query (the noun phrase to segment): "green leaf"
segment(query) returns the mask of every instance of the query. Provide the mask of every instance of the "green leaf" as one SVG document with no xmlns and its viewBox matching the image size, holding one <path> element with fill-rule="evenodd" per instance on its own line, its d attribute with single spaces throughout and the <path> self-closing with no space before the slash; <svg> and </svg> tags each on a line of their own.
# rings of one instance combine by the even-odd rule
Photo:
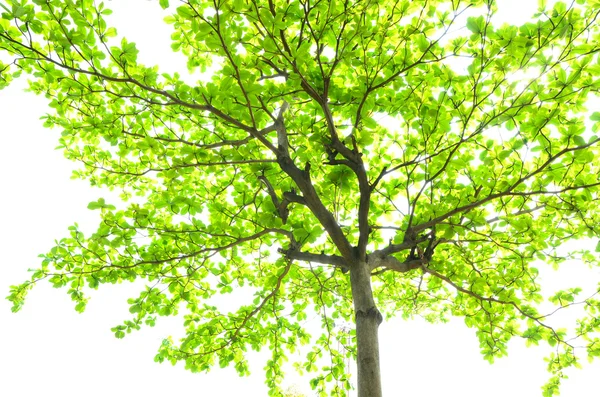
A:
<svg viewBox="0 0 600 397">
<path fill-rule="evenodd" d="M 113 205 L 107 204 L 103 198 L 99 198 L 98 201 L 92 202 L 89 203 L 87 207 L 88 209 L 92 210 L 99 209 L 103 209 L 114 210 L 117 208 Z"/>
<path fill-rule="evenodd" d="M 75 307 L 75 310 L 80 313 L 83 313 L 86 307 L 86 303 L 85 301 L 81 301 L 77 303 Z"/>
<path fill-rule="evenodd" d="M 478 34 L 482 32 L 485 25 L 485 21 L 483 17 L 481 16 L 477 16 L 479 17 L 468 17 L 467 20 L 466 27 L 472 32 L 476 34 Z"/>
<path fill-rule="evenodd" d="M 574 136 L 573 139 L 574 143 L 578 146 L 582 146 L 586 144 L 586 142 L 584 138 L 578 135 L 576 136 Z"/>
</svg>

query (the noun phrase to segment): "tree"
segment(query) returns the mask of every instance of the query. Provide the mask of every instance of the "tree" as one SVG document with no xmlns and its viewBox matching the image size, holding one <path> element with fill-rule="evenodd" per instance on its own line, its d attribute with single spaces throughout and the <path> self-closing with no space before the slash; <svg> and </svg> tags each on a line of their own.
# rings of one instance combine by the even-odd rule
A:
<svg viewBox="0 0 600 397">
<path fill-rule="evenodd" d="M 207 72 L 211 77 L 194 81 L 138 63 L 136 46 L 103 20 L 111 11 L 92 1 L 8 0 L 0 21 L 0 47 L 6 60 L 0 67 L 2 88 L 23 73 L 31 77 L 30 91 L 47 96 L 55 113 L 45 116 L 45 126 L 61 128 L 64 155 L 83 164 L 76 176 L 120 191 L 123 203 L 91 202 L 88 208 L 102 212 L 98 231 L 87 237 L 75 226 L 44 258 L 31 280 L 12 288 L 9 298 L 17 312 L 31 286 L 45 278 L 57 287 L 66 287 L 80 312 L 86 308 L 85 290 L 126 280 L 146 279 L 147 287 L 129 302 L 133 317 L 114 329 L 116 337 L 156 322 L 156 317 L 183 313 L 187 335 L 181 342 L 166 340 L 156 356 L 156 361 L 183 361 L 191 371 L 205 371 L 216 365 L 234 365 L 240 376 L 250 372 L 244 354 L 250 348 L 271 350 L 265 376 L 273 394 L 281 394 L 282 364 L 299 343 L 311 345 L 301 369 L 318 372 L 310 384 L 322 394 L 342 395 L 349 384 L 344 355 L 357 358 L 358 397 L 380 396 L 378 328 L 385 316 L 422 314 L 434 322 L 461 315 L 476 331 L 486 360 L 505 355 L 507 342 L 516 335 L 535 345 L 543 341 L 554 347 L 547 364 L 552 377 L 544 387 L 545 396 L 557 395 L 564 369 L 600 354 L 597 292 L 570 287 L 545 296 L 538 281 L 539 260 L 556 267 L 573 258 L 597 267 L 599 255 L 586 248 L 566 253 L 559 248 L 566 241 L 598 236 L 600 215 L 597 208 L 600 167 L 597 132 L 600 115 L 585 108 L 600 88 L 598 1 L 542 4 L 532 21 L 521 26 L 494 25 L 494 1 L 185 1 L 164 19 L 174 27 L 172 48 L 186 55 L 190 73 Z M 551 326 L 547 314 L 580 304 L 585 310 L 570 332 Z M 220 310 L 213 297 L 228 294 L 245 297 L 233 314 Z M 312 337 L 301 323 L 313 311 L 322 317 L 322 334 Z M 352 343 L 334 327 L 335 320 L 356 321 Z"/>
</svg>

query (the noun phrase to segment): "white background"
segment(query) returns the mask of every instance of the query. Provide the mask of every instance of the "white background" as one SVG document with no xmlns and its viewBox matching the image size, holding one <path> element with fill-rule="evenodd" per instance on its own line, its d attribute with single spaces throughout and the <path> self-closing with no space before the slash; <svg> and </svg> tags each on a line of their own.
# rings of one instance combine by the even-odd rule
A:
<svg viewBox="0 0 600 397">
<path fill-rule="evenodd" d="M 151 396 L 191 396 L 232 395 L 267 396 L 260 354 L 253 359 L 252 376 L 240 379 L 232 369 L 216 369 L 207 374 L 191 374 L 179 366 L 153 363 L 153 358 L 163 338 L 180 335 L 181 329 L 178 319 L 160 318 L 155 328 L 145 328 L 121 340 L 115 339 L 110 329 L 129 317 L 126 299 L 137 295 L 138 289 L 126 284 L 103 286 L 94 293 L 85 314 L 76 313 L 66 291 L 53 289 L 47 284 L 40 284 L 31 292 L 24 308 L 18 314 L 11 314 L 9 301 L 0 302 L 0 396 L 12 397 L 29 396 L 93 397 L 137 395 Z M 61 151 L 55 151 L 60 131 L 43 129 L 39 118 L 45 111 L 45 99 L 21 92 L 26 83 L 22 80 L 0 92 L 0 264 L 0 295 L 7 296 L 9 285 L 21 283 L 29 276 L 27 269 L 39 266 L 37 255 L 48 251 L 53 245 L 53 240 L 66 236 L 68 226 L 77 221 L 87 231 L 95 230 L 97 213 L 86 209 L 87 204 L 108 194 L 79 181 L 70 180 L 70 174 L 75 165 L 62 158 Z M 446 325 L 431 325 L 419 320 L 405 321 L 394 319 L 381 324 L 381 337 L 384 396 L 459 396 L 464 397 L 539 396 L 541 386 L 548 377 L 543 359 L 546 350 L 535 348 L 525 349 L 522 341 L 516 340 L 510 343 L 509 357 L 490 365 L 482 359 L 474 332 L 466 328 L 460 318 Z M 148 64 L 159 63 L 164 70 L 174 70 L 184 63 L 169 51 L 168 27 L 161 25 L 162 14 L 157 1 L 123 0 L 106 3 L 116 11 L 112 18 L 121 34 L 138 43 L 141 59 Z M 597 382 L 600 366 L 596 363 L 581 371 L 570 371 L 560 394 L 564 397 L 598 396 Z M 582 272 L 573 273 L 579 266 L 573 265 L 557 277 L 547 276 L 548 283 L 578 285 Z M 503 1 L 508 19 L 519 16 L 510 12 L 529 2 Z M 298 384 L 307 395 L 311 395 L 305 381 L 291 373 L 286 385 Z M 600 280 L 598 270 L 584 276 Z"/>
</svg>

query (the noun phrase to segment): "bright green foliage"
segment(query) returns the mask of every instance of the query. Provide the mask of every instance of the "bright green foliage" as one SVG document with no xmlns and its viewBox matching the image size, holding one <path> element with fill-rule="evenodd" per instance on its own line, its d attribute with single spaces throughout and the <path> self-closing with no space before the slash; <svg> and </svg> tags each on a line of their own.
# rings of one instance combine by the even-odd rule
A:
<svg viewBox="0 0 600 397">
<path fill-rule="evenodd" d="M 232 364 L 242 376 L 249 372 L 244 352 L 267 348 L 273 353 L 264 370 L 273 395 L 278 394 L 284 360 L 301 344 L 312 344 L 300 369 L 316 373 L 311 385 L 325 396 L 349 387 L 343 356 L 356 354 L 354 345 L 339 353 L 338 342 L 346 344 L 346 335 L 334 329 L 335 320 L 353 321 L 352 299 L 347 271 L 354 259 L 370 266 L 376 303 L 386 316 L 422 314 L 432 321 L 463 315 L 467 325 L 477 330 L 483 356 L 489 361 L 506 354 L 507 342 L 516 335 L 533 344 L 547 343 L 557 351 L 547 360 L 552 379 L 544 388 L 544 396 L 557 395 L 564 368 L 578 364 L 573 345 L 584 343 L 589 359 L 600 355 L 600 301 L 572 288 L 555 293 L 548 302 L 560 309 L 584 301 L 585 314 L 569 332 L 548 326 L 535 260 L 558 268 L 566 259 L 578 259 L 597 267 L 600 248 L 561 255 L 555 250 L 569 239 L 599 238 L 600 114 L 585 106 L 600 90 L 600 1 L 542 4 L 535 19 L 521 26 L 493 25 L 494 1 L 337 1 L 286 0 L 185 1 L 174 10 L 166 0 L 147 5 L 167 8 L 165 21 L 174 27 L 172 49 L 185 54 L 190 72 L 214 71 L 209 81 L 188 81 L 137 61 L 138 49 L 102 19 L 111 11 L 91 0 L 7 0 L 0 21 L 0 89 L 21 73 L 31 77 L 30 90 L 47 97 L 54 111 L 45 118 L 45 126 L 60 128 L 66 157 L 83 164 L 77 175 L 97 185 L 121 190 L 124 203 L 91 202 L 88 208 L 101 211 L 102 221 L 95 233 L 86 237 L 76 226 L 46 255 L 30 281 L 13 288 L 9 297 L 18 311 L 29 288 L 45 278 L 56 287 L 66 287 L 81 312 L 86 304 L 85 290 L 103 284 L 144 279 L 148 286 L 130 301 L 131 319 L 112 329 L 119 338 L 145 324 L 153 326 L 157 316 L 184 314 L 187 336 L 181 341 L 165 340 L 155 360 L 183 361 L 192 372 Z M 322 316 L 322 335 L 310 335 L 302 324 L 313 312 Z M 229 294 L 241 303 L 233 312 L 221 309 L 216 297 Z"/>
</svg>

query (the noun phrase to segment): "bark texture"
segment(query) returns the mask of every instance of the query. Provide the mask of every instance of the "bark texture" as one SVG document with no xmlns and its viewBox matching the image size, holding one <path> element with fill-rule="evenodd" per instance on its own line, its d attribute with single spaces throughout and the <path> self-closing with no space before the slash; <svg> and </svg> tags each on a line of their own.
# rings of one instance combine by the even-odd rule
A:
<svg viewBox="0 0 600 397">
<path fill-rule="evenodd" d="M 382 397 L 380 370 L 379 348 L 378 335 L 378 327 L 382 321 L 382 317 L 374 302 L 371 286 L 371 279 L 369 267 L 366 262 L 361 262 L 350 268 L 350 274 L 351 286 L 354 303 L 356 325 L 357 345 L 358 350 L 357 355 L 358 397 Z"/>
</svg>

